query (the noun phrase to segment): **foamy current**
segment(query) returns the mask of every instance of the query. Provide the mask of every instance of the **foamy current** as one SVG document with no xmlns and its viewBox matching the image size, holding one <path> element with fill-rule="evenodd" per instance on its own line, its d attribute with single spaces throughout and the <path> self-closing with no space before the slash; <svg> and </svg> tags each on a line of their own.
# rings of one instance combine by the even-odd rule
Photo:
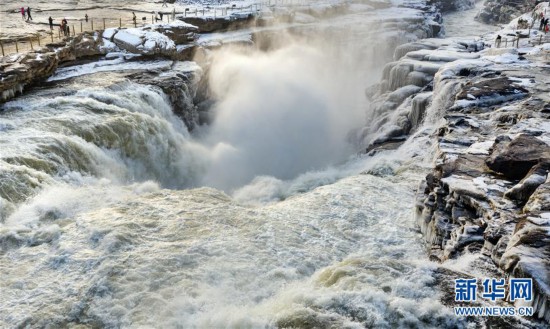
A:
<svg viewBox="0 0 550 329">
<path fill-rule="evenodd" d="M 362 33 L 366 17 L 356 14 L 344 19 L 319 23 L 329 47 L 319 48 L 319 43 L 293 44 L 271 53 L 223 53 L 213 60 L 210 82 L 217 98 L 214 123 L 192 135 L 172 110 L 167 96 L 155 87 L 136 84 L 115 71 L 135 69 L 130 63 L 115 63 L 104 72 L 92 74 L 89 65 L 61 70 L 49 84 L 3 105 L 0 115 L 0 285 L 0 326 L 6 327 L 215 328 L 347 328 L 444 327 L 467 326 L 439 301 L 443 296 L 434 279 L 435 264 L 428 261 L 412 216 L 414 192 L 429 163 L 429 143 L 421 138 L 390 156 L 360 157 L 347 141 L 347 132 L 360 124 L 365 107 L 363 88 L 378 77 L 381 68 L 373 65 L 372 34 Z M 142 69 L 171 70 L 174 63 L 154 61 L 142 63 Z M 343 30 L 351 39 L 335 37 Z M 357 26 L 357 33 L 349 33 L 349 25 Z M 351 40 L 350 46 L 334 51 Z"/>
</svg>

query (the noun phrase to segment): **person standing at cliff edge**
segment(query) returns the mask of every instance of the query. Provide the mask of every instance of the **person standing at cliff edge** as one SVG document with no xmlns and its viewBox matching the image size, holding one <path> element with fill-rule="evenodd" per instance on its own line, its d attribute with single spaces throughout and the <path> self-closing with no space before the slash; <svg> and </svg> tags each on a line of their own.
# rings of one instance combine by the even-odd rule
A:
<svg viewBox="0 0 550 329">
<path fill-rule="evenodd" d="M 31 8 L 29 7 L 27 7 L 27 12 L 26 10 L 27 14 L 27 21 L 32 20 L 33 20 L 31 14 Z"/>
<path fill-rule="evenodd" d="M 21 9 L 22 19 L 25 20 L 26 18 L 26 12 L 24 7 L 21 7 Z"/>
<path fill-rule="evenodd" d="M 53 30 L 53 18 L 51 16 L 48 18 L 50 29 L 51 30 Z"/>
</svg>

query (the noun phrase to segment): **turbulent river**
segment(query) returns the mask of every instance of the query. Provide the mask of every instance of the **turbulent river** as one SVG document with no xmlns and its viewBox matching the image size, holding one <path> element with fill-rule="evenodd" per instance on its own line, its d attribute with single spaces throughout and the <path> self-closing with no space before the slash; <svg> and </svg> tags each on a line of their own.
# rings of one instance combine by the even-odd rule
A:
<svg viewBox="0 0 550 329">
<path fill-rule="evenodd" d="M 411 143 L 391 156 L 362 157 L 348 141 L 348 132 L 364 125 L 365 87 L 378 79 L 382 68 L 372 48 L 379 35 L 364 32 L 373 15 L 361 13 L 319 23 L 323 42 L 294 42 L 271 52 L 226 52 L 215 58 L 208 75 L 216 100 L 213 123 L 189 133 L 180 119 L 173 114 L 169 100 L 158 88 L 130 82 L 120 70 L 133 68 L 127 62 L 99 74 L 100 65 L 75 67 L 74 71 L 88 73 L 64 80 L 70 70 L 62 70 L 44 86 L 3 105 L 0 114 L 0 220 L 1 326 L 81 326 L 184 328 L 347 327 L 448 327 L 462 325 L 440 301 L 443 295 L 434 281 L 435 264 L 428 260 L 413 218 L 414 192 L 430 161 L 428 144 Z M 140 63 L 141 68 L 174 70 L 171 62 L 160 60 Z"/>
</svg>

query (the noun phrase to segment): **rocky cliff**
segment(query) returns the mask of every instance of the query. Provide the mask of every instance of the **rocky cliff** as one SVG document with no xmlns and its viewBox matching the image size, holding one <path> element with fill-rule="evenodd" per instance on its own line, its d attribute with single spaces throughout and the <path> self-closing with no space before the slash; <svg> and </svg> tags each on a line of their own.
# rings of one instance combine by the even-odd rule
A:
<svg viewBox="0 0 550 329">
<path fill-rule="evenodd" d="M 550 53 L 550 40 L 536 31 L 520 30 L 520 49 L 511 43 L 502 48 L 494 48 L 492 35 L 478 39 L 428 39 L 400 46 L 395 51 L 394 61 L 385 66 L 382 82 L 366 90 L 372 102 L 370 110 L 370 123 L 359 135 L 364 147 L 371 154 L 396 147 L 414 133 L 423 130 L 422 134 L 411 138 L 423 138 L 432 130 L 431 140 L 435 142 L 434 166 L 418 189 L 416 211 L 417 222 L 426 242 L 431 259 L 440 262 L 445 270 L 458 267 L 449 264 L 459 264 L 460 275 L 479 277 L 533 278 L 534 301 L 520 306 L 533 306 L 537 318 L 550 322 L 550 152 L 550 78 L 548 74 L 548 60 Z M 505 29 L 496 33 L 516 38 L 516 21 L 512 21 Z M 530 21 L 530 12 L 521 17 Z M 546 2 L 538 10 L 549 7 Z"/>
<path fill-rule="evenodd" d="M 526 12 L 531 12 L 540 1 L 534 0 L 486 0 L 483 9 L 477 14 L 476 18 L 483 22 L 491 24 L 494 23 L 507 23 L 518 16 Z"/>
<path fill-rule="evenodd" d="M 432 258 L 441 262 L 474 255 L 478 258 L 469 266 L 490 268 L 495 265 L 507 277 L 532 278 L 535 286 L 535 299 L 532 305 L 540 318 L 550 320 L 550 213 L 550 182 L 548 175 L 550 156 L 550 127 L 545 123 L 550 117 L 549 78 L 543 65 L 523 65 L 542 60 L 536 52 L 513 64 L 501 65 L 486 58 L 520 57 L 514 49 L 490 52 L 501 56 L 488 56 L 476 61 L 458 61 L 442 67 L 437 74 L 439 78 L 435 88 L 441 90 L 441 84 L 454 85 L 453 92 L 449 93 L 445 107 L 436 110 L 444 111 L 445 124 L 437 131 L 437 151 L 434 169 L 420 186 L 417 198 L 417 221 L 425 238 Z"/>
</svg>

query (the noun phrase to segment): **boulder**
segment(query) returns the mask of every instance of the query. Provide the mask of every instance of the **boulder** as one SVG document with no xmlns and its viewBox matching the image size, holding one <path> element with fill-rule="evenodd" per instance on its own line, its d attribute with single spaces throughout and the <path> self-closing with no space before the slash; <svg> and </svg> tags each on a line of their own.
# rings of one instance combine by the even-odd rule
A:
<svg viewBox="0 0 550 329">
<path fill-rule="evenodd" d="M 518 201 L 523 204 L 526 202 L 539 186 L 543 184 L 546 180 L 550 166 L 550 163 L 539 163 L 532 168 L 524 179 L 523 178 L 520 182 L 505 193 L 505 197 Z"/>
<path fill-rule="evenodd" d="M 526 89 L 507 77 L 496 77 L 498 78 L 487 79 L 483 79 L 479 81 L 466 83 L 456 97 L 457 100 L 462 100 L 466 102 L 457 102 L 457 106 L 476 105 L 481 105 L 481 106 L 498 104 L 507 101 L 524 97 L 529 93 Z"/>
<path fill-rule="evenodd" d="M 514 180 L 519 180 L 525 177 L 530 170 L 538 163 L 550 161 L 550 146 L 536 137 L 526 134 L 522 134 L 509 142 L 504 139 L 497 139 L 493 147 L 493 151 L 486 163 L 489 168 L 494 171 L 502 174 L 507 178 Z"/>
<path fill-rule="evenodd" d="M 24 86 L 48 77 L 55 71 L 59 62 L 55 52 L 38 53 L 34 52 L 33 53 L 19 54 L 15 56 L 5 56 L 0 63 L 0 87 L 1 97 L 0 101 L 5 101 L 13 97 L 18 93 L 22 93 Z"/>
<path fill-rule="evenodd" d="M 546 182 L 538 186 L 534 193 L 530 197 L 527 203 L 522 210 L 525 212 L 546 212 L 550 211 L 550 179 L 548 176 Z"/>
</svg>

